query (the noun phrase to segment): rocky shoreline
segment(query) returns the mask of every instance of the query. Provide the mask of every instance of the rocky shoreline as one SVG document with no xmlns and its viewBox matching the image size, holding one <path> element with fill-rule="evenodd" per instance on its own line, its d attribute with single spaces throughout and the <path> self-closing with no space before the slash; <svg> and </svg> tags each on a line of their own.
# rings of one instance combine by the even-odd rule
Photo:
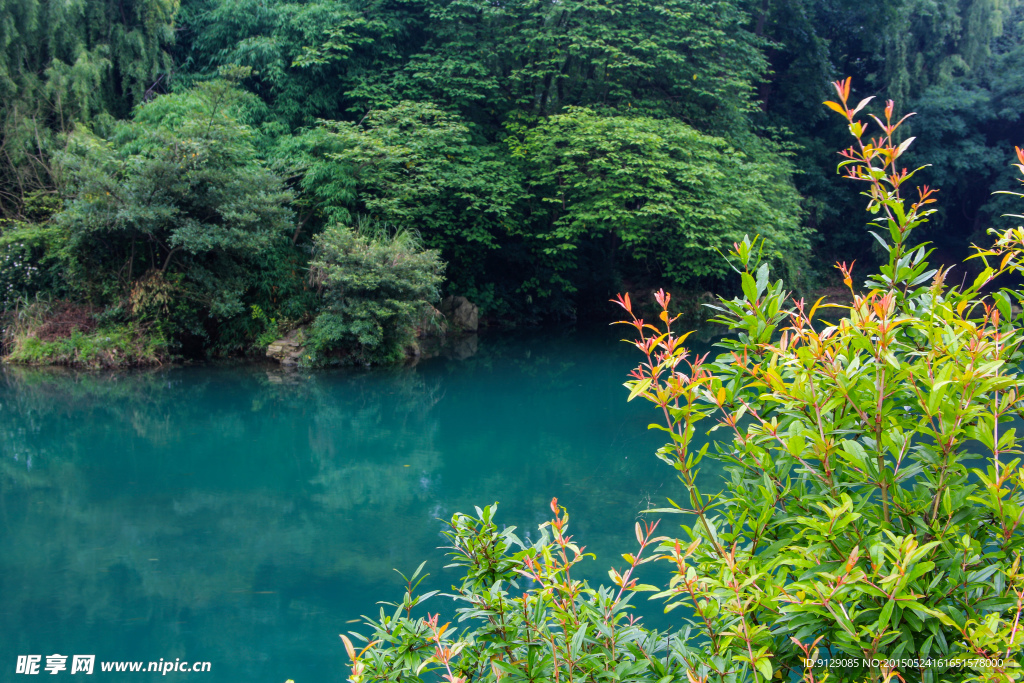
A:
<svg viewBox="0 0 1024 683">
<path fill-rule="evenodd" d="M 454 358 L 461 359 L 475 355 L 477 348 L 477 334 L 479 327 L 479 307 L 462 296 L 449 296 L 441 301 L 437 307 L 427 304 L 415 326 L 414 337 L 405 348 L 406 358 L 413 361 L 435 357 L 445 352 L 451 353 Z M 283 366 L 298 366 L 305 352 L 308 338 L 308 326 L 300 326 L 268 345 L 265 356 L 278 362 Z"/>
</svg>

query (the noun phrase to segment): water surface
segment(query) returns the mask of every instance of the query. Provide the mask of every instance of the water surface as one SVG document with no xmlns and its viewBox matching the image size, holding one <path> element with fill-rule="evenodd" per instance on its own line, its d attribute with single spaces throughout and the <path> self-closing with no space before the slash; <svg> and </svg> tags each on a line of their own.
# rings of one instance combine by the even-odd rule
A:
<svg viewBox="0 0 1024 683">
<path fill-rule="evenodd" d="M 272 365 L 204 365 L 125 373 L 78 373 L 49 369 L 0 368 L 0 641 L 0 680 L 11 680 L 20 654 L 95 654 L 98 660 L 210 660 L 210 674 L 93 674 L 100 680 L 179 680 L 319 683 L 345 680 L 347 658 L 336 635 L 359 626 L 349 621 L 376 611 L 375 601 L 401 596 L 395 568 L 408 572 L 427 559 L 431 585 L 447 589 L 457 578 L 453 570 L 444 570 L 440 517 L 499 501 L 499 521 L 533 534 L 549 514 L 548 503 L 554 495 L 570 510 L 575 538 L 598 556 L 591 573 L 598 580 L 634 546 L 632 526 L 640 511 L 683 493 L 671 470 L 652 455 L 663 440 L 645 427 L 658 418 L 648 403 L 626 403 L 625 375 L 638 359 L 636 350 L 605 331 L 482 337 L 476 355 L 458 360 L 466 351 L 396 370 L 285 372 Z"/>
</svg>

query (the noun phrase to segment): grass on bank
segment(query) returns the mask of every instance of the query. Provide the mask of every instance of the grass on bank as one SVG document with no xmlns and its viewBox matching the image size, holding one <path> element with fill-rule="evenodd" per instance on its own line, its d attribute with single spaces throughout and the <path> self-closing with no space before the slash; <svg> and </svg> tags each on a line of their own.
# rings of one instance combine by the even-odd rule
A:
<svg viewBox="0 0 1024 683">
<path fill-rule="evenodd" d="M 162 335 L 138 323 L 99 323 L 94 309 L 63 302 L 37 302 L 9 315 L 2 329 L 3 344 L 0 356 L 4 362 L 29 365 L 60 365 L 95 368 L 159 365 L 168 358 L 168 342 Z"/>
<path fill-rule="evenodd" d="M 35 365 L 62 365 L 92 367 L 110 367 L 156 365 L 161 363 L 166 354 L 166 342 L 162 339 L 149 336 L 132 324 L 102 328 L 88 333 L 75 330 L 69 337 L 48 341 L 29 335 L 15 337 L 13 341 L 13 351 L 4 358 L 5 362 Z"/>
</svg>

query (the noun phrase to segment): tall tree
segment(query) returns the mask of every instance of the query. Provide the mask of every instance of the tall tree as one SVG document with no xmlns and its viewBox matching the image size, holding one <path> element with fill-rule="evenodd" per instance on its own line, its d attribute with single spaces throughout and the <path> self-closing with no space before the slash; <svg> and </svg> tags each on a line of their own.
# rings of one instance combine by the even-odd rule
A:
<svg viewBox="0 0 1024 683">
<path fill-rule="evenodd" d="M 677 285 L 724 276 L 728 269 L 719 254 L 747 234 L 763 234 L 775 259 L 798 272 L 807 237 L 801 228 L 799 197 L 790 183 L 791 167 L 767 141 L 739 149 L 723 139 L 702 134 L 679 120 L 644 117 L 600 116 L 587 109 L 570 109 L 567 113 L 553 116 L 528 131 L 517 151 L 523 159 L 535 201 L 533 235 L 543 246 L 537 250 L 554 263 L 554 271 L 564 278 L 575 264 L 574 253 L 585 240 L 604 245 L 608 261 L 620 260 L 620 272 L 656 271 Z"/>
<path fill-rule="evenodd" d="M 271 130 L 289 132 L 297 127 L 313 125 L 317 119 L 350 119 L 354 101 L 351 92 L 366 74 L 390 69 L 408 59 L 422 44 L 421 22 L 425 19 L 421 3 L 380 0 L 361 2 L 325 0 L 302 2 L 251 0 L 186 0 L 181 11 L 181 37 L 176 50 L 185 82 L 215 75 L 220 68 L 236 64 L 252 69 L 244 87 L 259 95 L 269 107 L 265 113 Z"/>
<path fill-rule="evenodd" d="M 881 255 L 859 221 L 851 223 L 855 198 L 842 189 L 834 150 L 842 146 L 843 127 L 826 118 L 819 104 L 829 97 L 828 80 L 852 75 L 861 95 L 896 100 L 905 112 L 918 112 L 900 132 L 909 137 L 919 130 L 929 131 L 911 150 L 916 163 L 932 165 L 918 177 L 944 191 L 943 211 L 934 218 L 927 235 L 943 248 L 941 257 L 949 262 L 963 255 L 970 240 L 979 238 L 1002 211 L 990 193 L 1005 185 L 1013 147 L 1024 135 L 1016 102 L 1020 97 L 1021 2 L 1013 0 L 763 0 L 757 22 L 768 41 L 772 71 L 760 92 L 769 128 L 788 131 L 789 139 L 798 145 L 796 185 L 804 197 L 809 224 L 818 234 L 817 248 L 826 263 L 838 258 L 878 259 Z"/>
<path fill-rule="evenodd" d="M 0 0 L 0 100 L 4 105 L 0 110 L 0 218 L 24 215 L 26 199 L 37 193 L 53 191 L 55 179 L 51 155 L 65 135 L 79 122 L 102 127 L 129 114 L 132 107 L 165 85 L 172 63 L 168 50 L 174 40 L 173 24 L 178 7 L 178 0 Z"/>
<path fill-rule="evenodd" d="M 382 70 L 363 73 L 351 93 L 370 107 L 391 105 L 401 99 L 425 100 L 458 107 L 468 119 L 498 127 L 514 112 L 536 117 L 559 113 L 566 105 L 677 116 L 704 130 L 725 131 L 744 127 L 743 114 L 751 108 L 755 84 L 768 67 L 757 39 L 748 29 L 748 16 L 737 0 L 659 0 L 655 2 L 584 0 L 551 3 L 538 0 L 516 0 L 498 4 L 467 0 L 423 0 L 425 40 L 419 52 Z M 312 51 L 310 61 L 353 50 L 350 44 L 340 43 Z"/>
</svg>

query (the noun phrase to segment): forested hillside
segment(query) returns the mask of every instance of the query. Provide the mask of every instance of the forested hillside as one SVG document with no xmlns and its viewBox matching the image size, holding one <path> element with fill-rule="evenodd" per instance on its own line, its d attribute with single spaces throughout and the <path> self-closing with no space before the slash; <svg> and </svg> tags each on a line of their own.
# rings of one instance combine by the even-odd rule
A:
<svg viewBox="0 0 1024 683">
<path fill-rule="evenodd" d="M 992 191 L 1011 187 L 1013 146 L 1024 142 L 1024 7 L 1016 0 L 591 0 L 483 2 L 479 0 L 70 0 L 0 0 L 0 306 L 8 312 L 8 339 L 49 320 L 58 307 L 86 335 L 99 328 L 133 341 L 139 358 L 245 352 L 296 325 L 311 324 L 317 351 L 360 344 L 369 360 L 391 359 L 417 302 L 451 294 L 469 297 L 490 322 L 519 323 L 600 315 L 613 292 L 664 287 L 696 293 L 721 289 L 727 267 L 718 253 L 745 234 L 761 234 L 788 282 L 807 289 L 828 285 L 833 258 L 871 262 L 878 256 L 859 214 L 859 199 L 840 187 L 834 152 L 847 134 L 821 107 L 832 79 L 852 75 L 861 97 L 891 98 L 919 115 L 904 129 L 928 131 L 913 147 L 922 182 L 941 188 L 943 210 L 925 236 L 939 246 L 939 258 L 957 259 L 1008 211 Z M 38 347 L 22 359 L 42 358 L 51 351 Z"/>
</svg>

